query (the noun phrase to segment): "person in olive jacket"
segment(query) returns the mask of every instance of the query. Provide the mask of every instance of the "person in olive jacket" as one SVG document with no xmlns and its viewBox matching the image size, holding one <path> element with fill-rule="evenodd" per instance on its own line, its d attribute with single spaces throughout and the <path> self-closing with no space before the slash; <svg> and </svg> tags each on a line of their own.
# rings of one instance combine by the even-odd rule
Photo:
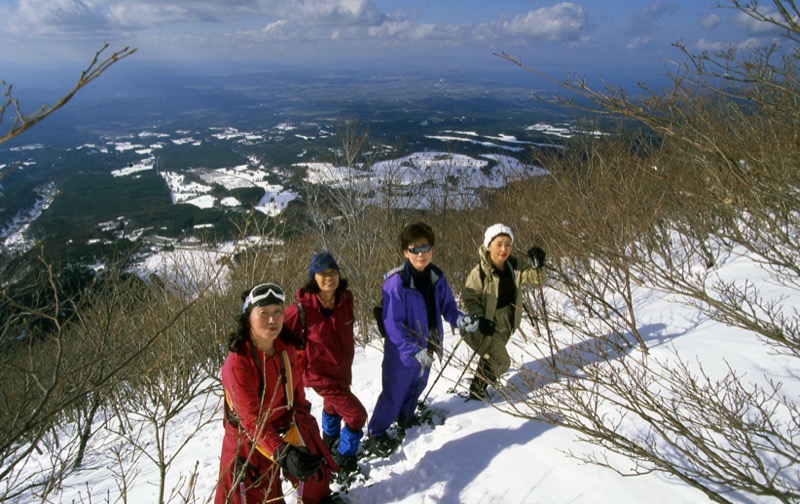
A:
<svg viewBox="0 0 800 504">
<path fill-rule="evenodd" d="M 532 264 L 519 261 L 513 254 L 514 234 L 510 227 L 498 223 L 486 228 L 483 242 L 479 249 L 479 263 L 470 271 L 461 294 L 461 300 L 464 310 L 467 314 L 479 317 L 478 332 L 461 334 L 464 340 L 479 355 L 479 363 L 470 388 L 470 399 L 483 400 L 487 395 L 488 384 L 496 385 L 498 377 L 508 369 L 511 363 L 506 347 L 513 332 L 520 326 L 522 314 L 522 284 L 540 286 L 545 282 L 544 264 L 546 253 L 539 247 L 533 247 L 527 252 Z"/>
<path fill-rule="evenodd" d="M 320 252 L 313 256 L 309 269 L 309 278 L 305 286 L 296 291 L 297 302 L 287 306 L 285 324 L 296 334 L 302 337 L 305 345 L 305 360 L 304 379 L 306 387 L 311 387 L 323 399 L 322 420 L 323 439 L 337 463 L 347 474 L 358 470 L 356 457 L 367 419 L 366 409 L 351 389 L 354 354 L 354 312 L 353 295 L 348 289 L 347 279 L 341 277 L 339 266 L 330 252 Z"/>
<path fill-rule="evenodd" d="M 284 502 L 280 475 L 281 471 L 296 486 L 303 503 L 342 502 L 337 494 L 332 494 L 329 487 L 331 471 L 339 470 L 325 446 L 305 395 L 297 354 L 293 345 L 295 337 L 283 324 L 285 295 L 281 287 L 273 283 L 258 284 L 244 294 L 238 330 L 230 335 L 228 345 L 230 351 L 222 367 L 221 376 L 225 397 L 224 435 L 214 504 L 249 502 Z"/>
</svg>

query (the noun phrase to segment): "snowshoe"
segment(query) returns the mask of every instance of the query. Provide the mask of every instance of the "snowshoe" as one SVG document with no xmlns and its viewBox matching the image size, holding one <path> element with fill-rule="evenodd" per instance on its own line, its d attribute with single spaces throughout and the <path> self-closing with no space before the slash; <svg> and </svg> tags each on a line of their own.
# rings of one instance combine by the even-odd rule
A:
<svg viewBox="0 0 800 504">
<path fill-rule="evenodd" d="M 488 396 L 488 392 L 487 390 L 488 386 L 487 382 L 477 376 L 472 380 L 467 398 L 467 400 L 471 400 L 484 401 Z"/>
<path fill-rule="evenodd" d="M 339 473 L 350 473 L 357 472 L 359 469 L 356 456 L 352 456 L 348 457 L 340 454 L 338 452 L 334 454 L 333 458 L 336 463 L 340 469 Z"/>
<path fill-rule="evenodd" d="M 364 483 L 369 479 L 368 475 L 363 472 L 359 466 L 354 471 L 350 472 L 344 471 L 343 470 L 333 474 L 331 478 L 331 482 L 336 485 L 341 492 L 349 492 L 351 486 L 357 483 Z"/>
<path fill-rule="evenodd" d="M 446 411 L 440 408 L 430 407 L 423 403 L 420 403 L 412 421 L 406 428 L 414 426 L 429 425 L 434 428 L 444 423 L 446 416 Z"/>
<path fill-rule="evenodd" d="M 373 456 L 382 458 L 387 457 L 397 450 L 402 443 L 402 437 L 395 438 L 386 433 L 378 436 L 370 436 L 362 443 L 364 454 L 367 456 Z"/>
</svg>

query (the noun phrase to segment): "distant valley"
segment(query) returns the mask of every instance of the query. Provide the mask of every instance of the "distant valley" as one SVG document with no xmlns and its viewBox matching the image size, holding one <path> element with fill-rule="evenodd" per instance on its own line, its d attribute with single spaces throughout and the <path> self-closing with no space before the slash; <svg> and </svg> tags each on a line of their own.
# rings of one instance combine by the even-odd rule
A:
<svg viewBox="0 0 800 504">
<path fill-rule="evenodd" d="M 503 183 L 503 170 L 543 170 L 536 162 L 537 152 L 561 148 L 561 140 L 575 133 L 570 112 L 535 100 L 526 89 L 493 82 L 453 82 L 440 78 L 394 79 L 332 78 L 313 81 L 273 76 L 245 76 L 212 82 L 192 80 L 170 86 L 167 94 L 181 97 L 173 102 L 157 98 L 157 90 L 149 89 L 150 98 L 135 95 L 109 96 L 106 88 L 71 105 L 68 111 L 13 141 L 0 145 L 0 167 L 9 172 L 0 182 L 0 243 L 7 258 L 30 252 L 39 242 L 52 255 L 86 263 L 100 260 L 127 248 L 128 244 L 144 240 L 146 251 L 200 239 L 215 241 L 229 240 L 237 231 L 231 217 L 254 209 L 265 218 L 274 218 L 303 200 L 303 187 L 310 183 L 336 184 L 346 177 L 379 178 L 400 173 L 408 188 L 426 177 L 426 172 L 446 164 L 467 188 L 492 187 Z M 347 120 L 369 134 L 375 162 L 369 172 L 337 163 L 341 140 L 340 129 Z"/>
</svg>

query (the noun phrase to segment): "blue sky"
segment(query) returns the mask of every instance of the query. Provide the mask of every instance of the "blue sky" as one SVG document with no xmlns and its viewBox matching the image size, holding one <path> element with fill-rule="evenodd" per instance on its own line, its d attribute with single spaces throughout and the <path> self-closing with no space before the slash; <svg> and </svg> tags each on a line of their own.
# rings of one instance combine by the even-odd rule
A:
<svg viewBox="0 0 800 504">
<path fill-rule="evenodd" d="M 112 48 L 137 47 L 136 60 L 188 66 L 224 62 L 253 70 L 280 64 L 311 68 L 424 68 L 440 68 L 455 64 L 490 70 L 507 64 L 491 53 L 506 52 L 519 57 L 523 62 L 561 78 L 569 72 L 599 77 L 623 74 L 643 79 L 662 70 L 680 54 L 669 44 L 681 40 L 693 51 L 735 46 L 746 47 L 767 44 L 776 33 L 732 9 L 714 8 L 716 0 L 580 0 L 568 2 L 526 0 L 47 0 L 0 0 L 0 79 L 9 79 L 2 70 L 29 63 L 73 64 L 78 70 L 106 40 Z"/>
</svg>

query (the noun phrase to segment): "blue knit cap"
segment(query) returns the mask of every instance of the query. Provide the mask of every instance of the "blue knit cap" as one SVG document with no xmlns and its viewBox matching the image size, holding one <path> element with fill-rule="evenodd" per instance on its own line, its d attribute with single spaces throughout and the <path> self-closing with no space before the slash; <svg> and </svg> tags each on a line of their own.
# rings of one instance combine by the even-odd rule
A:
<svg viewBox="0 0 800 504">
<path fill-rule="evenodd" d="M 339 267 L 332 255 L 328 252 L 319 252 L 312 257 L 309 269 L 309 277 L 313 278 L 315 274 L 331 269 L 339 271 Z"/>
</svg>

